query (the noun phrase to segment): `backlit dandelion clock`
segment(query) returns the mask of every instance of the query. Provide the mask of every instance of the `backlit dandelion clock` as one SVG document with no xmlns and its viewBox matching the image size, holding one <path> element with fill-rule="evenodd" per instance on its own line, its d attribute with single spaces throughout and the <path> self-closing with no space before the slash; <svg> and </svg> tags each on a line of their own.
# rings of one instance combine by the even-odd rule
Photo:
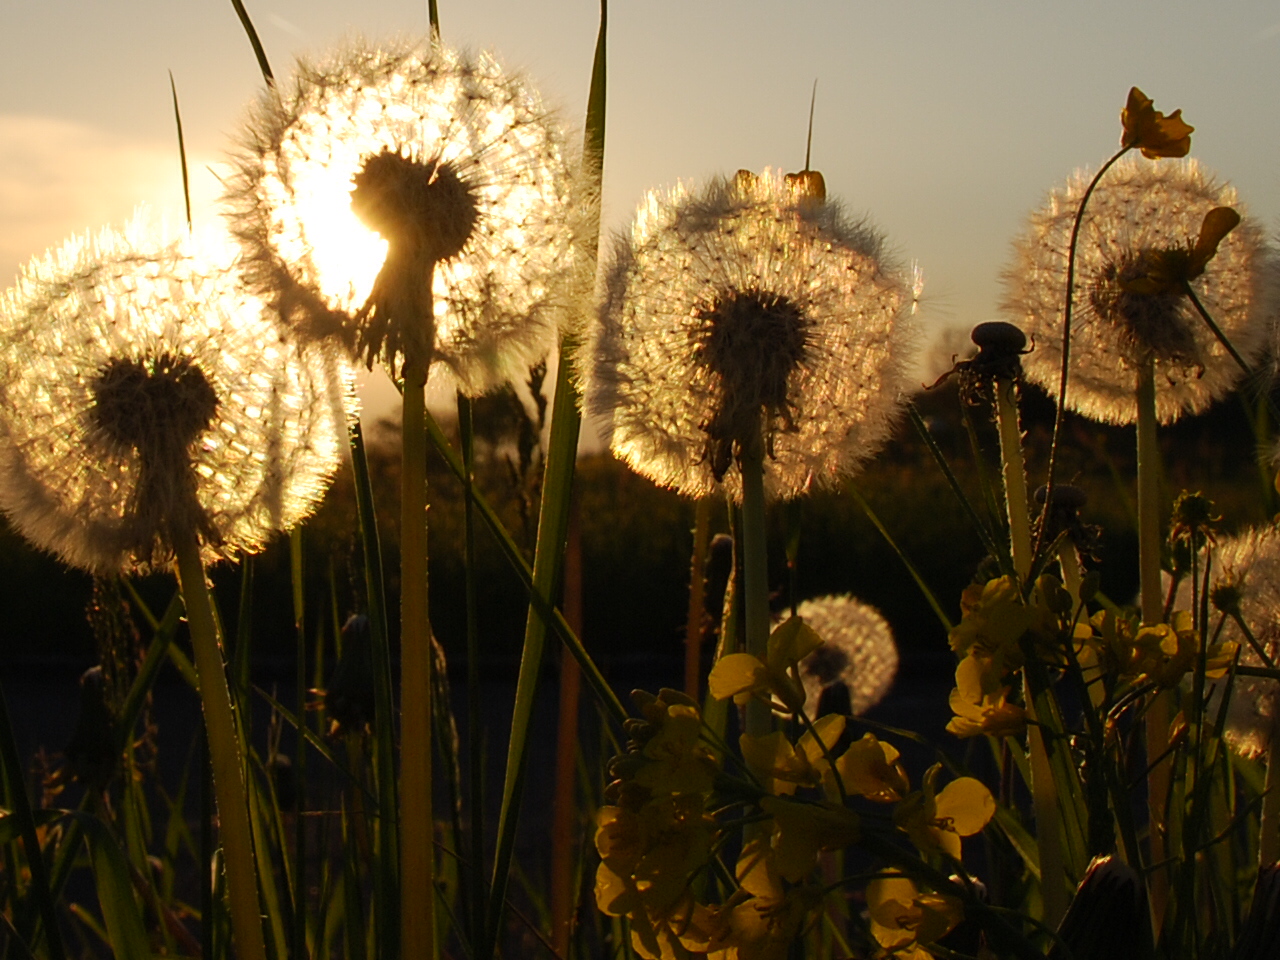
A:
<svg viewBox="0 0 1280 960">
<path fill-rule="evenodd" d="M 570 201 L 570 167 L 561 130 L 536 93 L 521 77 L 504 73 L 489 56 L 464 56 L 438 46 L 425 50 L 407 46 L 374 47 L 356 44 L 316 63 L 302 63 L 288 92 L 266 92 L 250 118 L 229 196 L 231 229 L 244 244 L 250 283 L 277 303 L 285 319 L 307 337 L 340 337 L 369 364 L 408 356 L 449 366 L 464 391 L 474 395 L 524 370 L 554 343 L 577 209 Z"/>
<path fill-rule="evenodd" d="M 138 222 L 127 230 L 76 240 L 30 263 L 0 302 L 0 505 L 23 535 L 72 564 L 99 574 L 163 563 L 172 555 L 174 531 L 195 530 L 207 561 L 255 549 L 311 512 L 341 461 L 347 424 L 330 400 L 332 362 L 292 344 L 261 301 L 242 290 L 226 258 L 220 266 L 189 241 L 163 243 Z"/>
<path fill-rule="evenodd" d="M 899 659 L 891 629 L 879 612 L 849 595 L 831 595 L 804 601 L 797 606 L 797 614 L 826 642 L 798 664 L 806 695 L 805 712 L 812 719 L 818 716 L 824 690 L 842 687 L 848 692 L 848 713 L 859 716 L 881 701 L 890 689 L 896 675 Z"/>
<path fill-rule="evenodd" d="M 1163 255 L 1187 251 L 1200 233 L 1207 214 L 1216 208 L 1237 206 L 1235 190 L 1217 182 L 1193 161 L 1147 160 L 1130 156 L 1116 163 L 1099 182 L 1083 215 L 1078 242 L 1071 333 L 1071 367 L 1066 406 L 1094 420 L 1122 424 L 1137 420 L 1136 385 L 1141 367 L 1149 360 L 1154 363 L 1157 418 L 1167 424 L 1185 413 L 1197 413 L 1230 390 L 1242 372 L 1200 316 L 1188 296 L 1177 286 L 1152 284 Z M 1022 360 L 1025 376 L 1056 396 L 1060 379 L 1068 249 L 1076 211 L 1090 179 L 1081 174 L 1054 191 L 1015 244 L 1014 262 L 1005 275 L 1004 311 L 1033 341 L 1035 349 Z M 1254 357 L 1265 344 L 1271 288 L 1271 268 L 1262 229 L 1247 216 L 1224 238 L 1194 284 L 1198 298 L 1244 358 Z"/>
<path fill-rule="evenodd" d="M 814 484 L 830 484 L 875 452 L 891 431 L 912 330 L 913 287 L 885 257 L 881 237 L 867 225 L 847 220 L 836 205 L 797 189 L 776 172 L 714 180 L 702 188 L 650 193 L 640 207 L 630 233 L 617 237 L 605 282 L 605 297 L 583 361 L 588 412 L 596 416 L 615 454 L 640 473 L 691 496 L 705 496 L 721 482 L 740 499 L 741 479 L 732 464 L 764 443 L 764 487 L 773 497 L 792 498 Z"/>
</svg>

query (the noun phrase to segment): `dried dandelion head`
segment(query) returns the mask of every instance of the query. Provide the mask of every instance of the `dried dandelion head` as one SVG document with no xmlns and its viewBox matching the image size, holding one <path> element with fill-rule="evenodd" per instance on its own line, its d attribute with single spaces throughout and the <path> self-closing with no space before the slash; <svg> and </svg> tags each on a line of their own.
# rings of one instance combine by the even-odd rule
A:
<svg viewBox="0 0 1280 960">
<path fill-rule="evenodd" d="M 843 687 L 847 690 L 850 715 L 861 715 L 881 701 L 889 691 L 895 678 L 899 660 L 897 648 L 889 625 L 876 609 L 848 595 L 830 595 L 804 601 L 797 606 L 797 614 L 826 642 L 799 663 L 799 668 L 806 695 L 805 712 L 811 718 L 817 718 L 824 691 Z"/>
<path fill-rule="evenodd" d="M 243 242 L 248 280 L 305 339 L 337 337 L 369 365 L 384 358 L 394 370 L 402 357 L 439 361 L 450 369 L 465 392 L 476 395 L 525 370 L 554 344 L 581 204 L 574 202 L 563 133 L 536 93 L 520 76 L 507 74 L 488 56 L 469 57 L 445 49 L 355 44 L 318 63 L 301 63 L 290 90 L 266 92 L 250 116 L 228 198 L 232 231 Z"/>
<path fill-rule="evenodd" d="M 1280 528 L 1272 526 L 1249 530 L 1238 536 L 1221 539 L 1214 549 L 1214 567 L 1218 574 L 1209 598 L 1215 610 L 1229 615 L 1220 639 L 1239 644 L 1241 665 L 1259 667 L 1265 665 L 1230 614 L 1237 611 L 1272 663 L 1280 661 Z M 1257 757 L 1268 749 L 1280 706 L 1280 683 L 1267 678 L 1235 676 L 1223 737 L 1244 756 Z M 1185 583 L 1180 588 L 1177 605 L 1187 609 L 1191 603 L 1191 590 Z"/>
<path fill-rule="evenodd" d="M 67 562 L 99 574 L 166 563 L 175 530 L 196 530 L 208 561 L 261 547 L 271 535 L 306 516 L 322 496 L 345 448 L 346 422 L 333 390 L 350 394 L 351 376 L 318 348 L 300 349 L 288 340 L 262 301 L 244 291 L 224 258 L 194 241 L 162 243 L 145 224 L 135 223 L 127 230 L 74 241 L 26 266 L 0 303 L 0 504 L 20 533 Z"/>
<path fill-rule="evenodd" d="M 1211 210 L 1237 206 L 1235 190 L 1217 182 L 1193 161 L 1147 161 L 1132 157 L 1117 162 L 1098 184 L 1086 208 L 1078 239 L 1071 327 L 1071 364 L 1066 406 L 1083 415 L 1104 422 L 1127 424 L 1137 420 L 1136 387 L 1139 371 L 1148 359 L 1154 360 L 1157 417 L 1169 423 L 1185 413 L 1197 413 L 1228 392 L 1240 376 L 1239 367 L 1215 337 L 1179 284 L 1150 282 L 1173 259 L 1190 252 Z M 1068 249 L 1075 216 L 1090 178 L 1080 173 L 1052 193 L 1046 206 L 1032 215 L 1029 226 L 1015 244 L 1013 265 L 1006 271 L 1003 309 L 1032 339 L 1035 350 L 1022 360 L 1026 377 L 1056 396 L 1060 379 Z M 1222 239 L 1194 283 L 1197 296 L 1239 353 L 1250 359 L 1264 347 L 1272 300 L 1273 270 L 1261 228 L 1247 216 Z"/>
<path fill-rule="evenodd" d="M 705 496 L 721 482 L 737 497 L 742 483 L 732 464 L 746 453 L 765 453 L 765 488 L 773 497 L 794 497 L 814 483 L 832 483 L 874 452 L 891 431 L 906 355 L 912 343 L 913 288 L 884 257 L 880 235 L 865 224 L 848 222 L 837 206 L 770 171 L 759 177 L 743 172 L 733 179 L 717 179 L 695 192 L 683 187 L 647 195 L 628 234 L 617 237 L 605 282 L 605 298 L 582 358 L 588 413 L 597 418 L 615 454 L 640 473 L 691 496 Z"/>
</svg>

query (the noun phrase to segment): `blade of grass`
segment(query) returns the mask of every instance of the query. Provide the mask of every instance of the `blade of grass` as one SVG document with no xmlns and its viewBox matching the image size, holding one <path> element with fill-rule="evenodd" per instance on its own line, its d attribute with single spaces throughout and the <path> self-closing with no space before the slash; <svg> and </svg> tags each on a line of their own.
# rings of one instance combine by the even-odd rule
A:
<svg viewBox="0 0 1280 960">
<path fill-rule="evenodd" d="M 267 58 L 266 53 L 242 0 L 230 0 L 252 47 L 260 70 L 264 79 L 268 85 L 274 87 L 274 77 Z"/>
<path fill-rule="evenodd" d="M 577 391 L 571 368 L 577 338 L 567 334 L 562 338 L 553 402 L 551 431 L 544 475 L 533 575 L 533 594 L 549 603 L 559 575 L 565 544 L 580 425 Z M 498 838 L 486 924 L 486 939 L 479 957 L 485 960 L 493 955 L 500 929 L 519 807 L 529 725 L 548 623 L 539 610 L 530 608 L 518 681 L 498 831 Z M 605 139 L 607 0 L 601 0 L 599 27 L 591 77 L 585 127 L 584 168 L 598 196 Z M 597 262 L 599 226 L 597 207 L 595 224 L 577 252 L 589 265 Z"/>
<path fill-rule="evenodd" d="M 293 768 L 295 799 L 293 888 L 291 892 L 293 903 L 293 925 L 290 938 L 290 956 L 296 960 L 305 960 L 308 956 L 306 942 L 306 862 L 306 735 L 298 735 Z M 290 533 L 290 560 L 296 639 L 295 693 L 299 724 L 306 728 L 307 665 L 305 625 L 305 587 L 303 563 L 303 527 L 297 526 Z"/>
<path fill-rule="evenodd" d="M 88 813 L 74 812 L 67 815 L 76 821 L 87 839 L 98 898 L 109 942 L 116 957 L 126 960 L 149 957 L 151 953 L 149 939 L 133 894 L 126 857 L 105 825 Z"/>
</svg>

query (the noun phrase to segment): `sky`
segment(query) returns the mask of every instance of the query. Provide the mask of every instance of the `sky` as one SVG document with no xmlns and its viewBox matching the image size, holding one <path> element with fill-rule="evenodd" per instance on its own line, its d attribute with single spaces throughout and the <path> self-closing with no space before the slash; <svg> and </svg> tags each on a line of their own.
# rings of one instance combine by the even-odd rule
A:
<svg viewBox="0 0 1280 960">
<path fill-rule="evenodd" d="M 1280 3 L 1249 0 L 1188 3 L 1177 0 L 1003 0 L 785 0 L 614 0 L 609 9 L 607 125 L 603 205 L 606 230 L 622 229 L 646 190 L 746 168 L 803 167 L 810 94 L 817 80 L 811 163 L 851 214 L 865 215 L 886 234 L 890 251 L 924 271 L 923 317 L 942 355 L 952 352 L 958 331 L 998 315 L 1001 270 L 1027 214 L 1074 169 L 1100 165 L 1118 146 L 1118 114 L 1130 86 L 1139 85 L 1165 113 L 1179 107 L 1194 128 L 1192 155 L 1237 187 L 1244 205 L 1274 237 L 1280 224 Z M 21 263 L 70 236 L 126 220 L 141 202 L 180 223 L 182 198 L 169 72 L 181 103 L 197 222 L 217 220 L 218 169 L 262 80 L 230 0 L 3 0 L 0 10 L 0 284 L 8 285 Z M 493 51 L 506 66 L 524 71 L 574 130 L 580 129 L 600 12 L 597 0 L 438 0 L 443 39 L 454 46 Z M 245 0 L 277 77 L 286 76 L 298 54 L 322 56 L 345 38 L 417 37 L 427 33 L 426 0 Z M 387 397 L 373 388 L 375 408 Z"/>
</svg>

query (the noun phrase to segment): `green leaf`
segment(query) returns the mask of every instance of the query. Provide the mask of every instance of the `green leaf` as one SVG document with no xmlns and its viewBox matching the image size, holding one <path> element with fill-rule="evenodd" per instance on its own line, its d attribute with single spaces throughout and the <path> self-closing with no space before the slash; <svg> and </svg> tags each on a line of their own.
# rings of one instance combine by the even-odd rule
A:
<svg viewBox="0 0 1280 960">
<path fill-rule="evenodd" d="M 134 898 L 127 861 L 120 847 L 104 824 L 88 813 L 70 812 L 66 815 L 79 824 L 87 840 L 98 899 L 109 940 L 115 956 L 121 960 L 137 960 L 151 957 L 150 944 L 138 905 Z"/>
</svg>

